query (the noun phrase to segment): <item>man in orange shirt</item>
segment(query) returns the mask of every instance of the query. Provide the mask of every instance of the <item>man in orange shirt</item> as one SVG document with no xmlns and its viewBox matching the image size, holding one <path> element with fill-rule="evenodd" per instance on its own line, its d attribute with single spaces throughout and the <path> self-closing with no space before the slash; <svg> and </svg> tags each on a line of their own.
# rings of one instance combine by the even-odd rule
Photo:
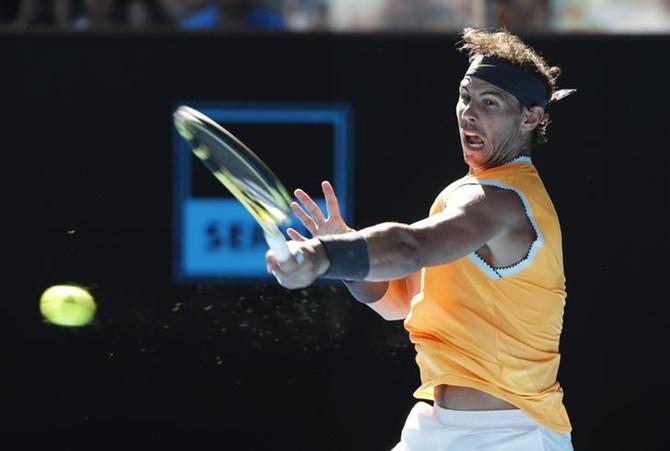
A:
<svg viewBox="0 0 670 451">
<path fill-rule="evenodd" d="M 354 232 L 342 220 L 332 185 L 322 184 L 328 208 L 327 219 L 306 192 L 297 189 L 293 209 L 314 238 L 308 239 L 289 229 L 291 251 L 298 257 L 279 264 L 270 250 L 267 255 L 267 267 L 282 285 L 292 289 L 308 286 L 318 277 L 343 279 L 353 296 L 389 320 L 403 319 L 416 350 L 422 385 L 416 390 L 415 397 L 434 401 L 432 405 L 419 401 L 410 412 L 395 451 L 444 450 L 520 451 L 571 450 L 571 424 L 562 401 L 563 391 L 556 378 L 560 357 L 558 350 L 566 295 L 560 227 L 556 212 L 531 159 L 532 141 L 545 142 L 549 119 L 544 107 L 574 91 L 555 89 L 560 69 L 549 65 L 539 54 L 509 32 L 465 29 L 461 48 L 470 56 L 470 66 L 460 84 L 456 110 L 464 159 L 469 169 L 468 174 L 452 183 L 438 195 L 427 218 L 412 224 L 383 223 Z"/>
</svg>

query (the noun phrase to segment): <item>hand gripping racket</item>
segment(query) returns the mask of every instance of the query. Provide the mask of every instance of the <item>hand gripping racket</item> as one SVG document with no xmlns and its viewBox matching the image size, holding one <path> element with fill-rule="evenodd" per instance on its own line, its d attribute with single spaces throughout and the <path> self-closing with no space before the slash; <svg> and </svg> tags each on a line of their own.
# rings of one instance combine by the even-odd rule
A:
<svg viewBox="0 0 670 451">
<path fill-rule="evenodd" d="M 239 201 L 249 212 L 261 227 L 268 245 L 274 252 L 278 261 L 284 262 L 292 256 L 279 226 L 290 222 L 290 196 L 284 186 L 266 165 L 244 144 L 231 133 L 210 118 L 195 109 L 181 105 L 173 114 L 174 123 L 178 132 L 188 143 L 192 151 L 205 165 L 210 171 Z"/>
</svg>

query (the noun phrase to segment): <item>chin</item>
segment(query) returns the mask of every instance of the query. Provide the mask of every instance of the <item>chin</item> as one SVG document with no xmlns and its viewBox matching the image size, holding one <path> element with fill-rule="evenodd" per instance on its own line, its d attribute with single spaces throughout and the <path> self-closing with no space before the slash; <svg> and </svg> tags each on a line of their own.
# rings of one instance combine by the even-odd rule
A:
<svg viewBox="0 0 670 451">
<path fill-rule="evenodd" d="M 481 160 L 486 159 L 486 155 L 488 155 L 488 154 L 485 149 L 474 150 L 469 148 L 464 148 L 463 151 L 464 157 L 468 160 Z"/>
<path fill-rule="evenodd" d="M 486 149 L 476 150 L 466 149 L 463 150 L 463 154 L 464 160 L 468 166 L 476 168 L 480 168 L 486 165 L 487 161 L 489 160 L 487 156 L 490 155 L 484 151 Z"/>
</svg>

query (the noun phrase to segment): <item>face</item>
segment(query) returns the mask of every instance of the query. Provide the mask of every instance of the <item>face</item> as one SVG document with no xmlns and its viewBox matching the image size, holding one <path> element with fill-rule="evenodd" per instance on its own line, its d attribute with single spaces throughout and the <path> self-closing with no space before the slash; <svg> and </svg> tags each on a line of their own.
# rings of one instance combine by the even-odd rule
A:
<svg viewBox="0 0 670 451">
<path fill-rule="evenodd" d="M 529 141 L 529 134 L 524 125 L 524 109 L 515 97 L 494 85 L 475 77 L 465 76 L 459 87 L 459 98 L 456 108 L 461 143 L 465 160 L 472 172 L 501 164 L 521 154 Z"/>
</svg>

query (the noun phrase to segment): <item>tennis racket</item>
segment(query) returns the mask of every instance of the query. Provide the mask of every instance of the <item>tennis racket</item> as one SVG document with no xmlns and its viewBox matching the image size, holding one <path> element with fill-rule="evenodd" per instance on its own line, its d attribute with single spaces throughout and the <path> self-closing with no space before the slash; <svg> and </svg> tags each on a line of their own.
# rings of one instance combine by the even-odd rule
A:
<svg viewBox="0 0 670 451">
<path fill-rule="evenodd" d="M 187 142 L 193 153 L 248 211 L 261 227 L 268 245 L 274 252 L 279 262 L 287 261 L 292 255 L 288 248 L 286 241 L 279 227 L 290 222 L 290 196 L 280 181 L 257 155 L 231 133 L 201 112 L 186 106 L 180 106 L 173 114 L 174 124 L 178 132 Z"/>
</svg>

